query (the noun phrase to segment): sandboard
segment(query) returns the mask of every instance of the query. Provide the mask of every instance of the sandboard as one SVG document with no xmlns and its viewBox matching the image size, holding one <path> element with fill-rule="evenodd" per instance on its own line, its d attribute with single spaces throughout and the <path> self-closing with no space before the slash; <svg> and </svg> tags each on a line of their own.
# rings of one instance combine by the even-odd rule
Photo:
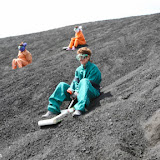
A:
<svg viewBox="0 0 160 160">
<path fill-rule="evenodd" d="M 62 110 L 61 109 L 61 113 L 58 115 L 54 117 L 49 119 L 43 120 L 38 121 L 38 126 L 41 126 L 39 127 L 43 126 L 56 124 L 63 120 L 66 115 L 67 117 L 67 114 L 74 112 L 75 108 L 74 110 L 74 106 L 73 108 L 72 106 L 74 102 L 74 98 L 69 105 L 68 109 Z"/>
</svg>

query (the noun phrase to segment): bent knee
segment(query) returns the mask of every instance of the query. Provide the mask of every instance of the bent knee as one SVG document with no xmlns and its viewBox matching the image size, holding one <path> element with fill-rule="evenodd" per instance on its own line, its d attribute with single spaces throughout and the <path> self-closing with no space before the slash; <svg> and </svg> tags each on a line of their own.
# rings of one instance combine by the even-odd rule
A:
<svg viewBox="0 0 160 160">
<path fill-rule="evenodd" d="M 16 59 L 13 59 L 12 62 L 16 61 Z"/>
<path fill-rule="evenodd" d="M 58 85 L 62 86 L 66 84 L 65 82 L 60 82 Z"/>
<path fill-rule="evenodd" d="M 90 82 L 88 78 L 84 78 L 79 82 L 82 83 L 86 83 Z"/>
<path fill-rule="evenodd" d="M 61 82 L 57 85 L 60 87 L 69 86 L 68 84 L 64 82 Z"/>
</svg>

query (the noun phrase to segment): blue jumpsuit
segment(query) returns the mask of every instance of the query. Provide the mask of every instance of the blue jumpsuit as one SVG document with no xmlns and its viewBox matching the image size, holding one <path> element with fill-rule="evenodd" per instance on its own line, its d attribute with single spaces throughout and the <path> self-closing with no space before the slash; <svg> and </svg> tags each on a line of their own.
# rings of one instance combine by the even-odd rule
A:
<svg viewBox="0 0 160 160">
<path fill-rule="evenodd" d="M 101 77 L 101 73 L 97 66 L 89 61 L 88 61 L 85 67 L 82 65 L 77 68 L 75 72 L 75 76 L 73 81 L 72 81 L 71 85 L 68 85 L 68 84 L 64 82 L 60 82 L 57 86 L 55 90 L 51 96 L 49 97 L 49 101 L 48 110 L 52 112 L 53 113 L 58 114 L 62 111 L 60 111 L 60 107 L 63 101 L 71 101 L 70 95 L 67 91 L 68 88 L 70 88 L 74 91 L 78 92 L 78 94 L 77 98 L 78 102 L 74 105 L 75 110 L 79 110 L 83 112 L 85 111 L 85 106 L 87 106 L 90 104 L 90 100 L 99 96 L 100 94 L 100 87 Z"/>
</svg>

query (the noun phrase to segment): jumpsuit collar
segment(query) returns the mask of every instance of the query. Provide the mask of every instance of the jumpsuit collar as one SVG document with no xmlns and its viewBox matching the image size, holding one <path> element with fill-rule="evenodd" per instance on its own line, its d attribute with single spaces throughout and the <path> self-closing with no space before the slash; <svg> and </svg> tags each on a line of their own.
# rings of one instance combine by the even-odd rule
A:
<svg viewBox="0 0 160 160">
<path fill-rule="evenodd" d="M 82 68 L 85 69 L 89 66 L 91 62 L 89 61 L 88 61 L 85 66 L 85 68 L 81 63 Z"/>
</svg>

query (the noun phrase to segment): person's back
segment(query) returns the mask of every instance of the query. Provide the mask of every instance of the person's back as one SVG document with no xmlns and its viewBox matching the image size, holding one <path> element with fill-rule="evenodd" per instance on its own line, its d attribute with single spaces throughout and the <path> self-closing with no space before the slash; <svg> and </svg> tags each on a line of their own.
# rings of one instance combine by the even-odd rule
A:
<svg viewBox="0 0 160 160">
<path fill-rule="evenodd" d="M 25 50 L 23 54 L 25 55 L 26 60 L 29 64 L 32 63 L 32 57 L 31 53 L 27 50 Z"/>
</svg>

